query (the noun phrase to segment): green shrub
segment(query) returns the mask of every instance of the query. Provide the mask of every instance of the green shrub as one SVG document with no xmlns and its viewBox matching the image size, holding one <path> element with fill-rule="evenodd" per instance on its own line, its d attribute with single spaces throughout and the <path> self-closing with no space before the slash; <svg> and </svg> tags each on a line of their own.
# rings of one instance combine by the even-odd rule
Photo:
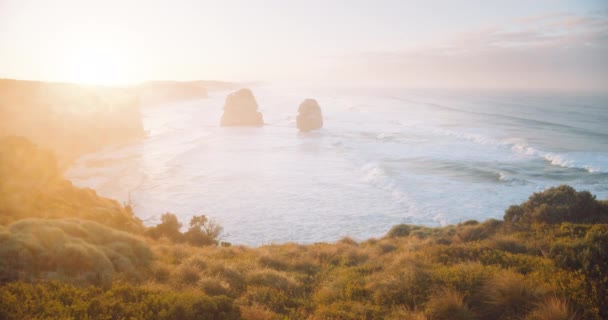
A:
<svg viewBox="0 0 608 320">
<path fill-rule="evenodd" d="M 518 223 L 559 223 L 564 222 L 585 223 L 600 222 L 604 223 L 608 222 L 608 212 L 605 207 L 601 202 L 597 201 L 594 195 L 587 191 L 578 192 L 572 187 L 565 185 L 560 185 L 562 186 L 550 188 L 542 192 L 535 193 L 525 202 L 520 205 L 511 206 L 505 213 L 504 218 L 505 221 Z"/>
<path fill-rule="evenodd" d="M 153 227 L 148 228 L 145 233 L 148 236 L 157 240 L 162 237 L 166 237 L 175 243 L 179 243 L 186 242 L 194 246 L 215 246 L 220 245 L 221 236 L 223 229 L 220 225 L 213 221 L 208 219 L 205 215 L 195 216 L 191 218 L 189 229 L 184 233 L 181 232 L 182 225 L 175 214 L 167 212 L 162 214 L 160 223 Z M 231 243 L 222 242 L 221 245 L 225 247 L 229 247 Z"/>
<path fill-rule="evenodd" d="M 597 298 L 595 303 L 598 307 L 600 316 L 604 318 L 608 317 L 608 301 L 600 297 L 608 297 L 608 265 L 606 262 L 608 258 L 608 225 L 595 225 L 589 228 L 584 238 L 575 240 L 570 242 L 557 242 L 552 245 L 550 251 L 550 256 L 558 266 L 584 275 L 585 279 L 587 293 L 590 297 Z"/>
</svg>

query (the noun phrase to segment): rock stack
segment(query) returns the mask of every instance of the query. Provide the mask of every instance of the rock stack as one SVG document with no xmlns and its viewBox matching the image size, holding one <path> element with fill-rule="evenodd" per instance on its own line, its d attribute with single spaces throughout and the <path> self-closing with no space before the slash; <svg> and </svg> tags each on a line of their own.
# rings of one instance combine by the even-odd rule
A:
<svg viewBox="0 0 608 320">
<path fill-rule="evenodd" d="M 298 109 L 297 126 L 299 130 L 305 132 L 322 128 L 323 126 L 323 119 L 321 109 L 317 101 L 313 99 L 305 99 L 300 105 Z"/>
<path fill-rule="evenodd" d="M 221 118 L 220 126 L 263 126 L 264 122 L 262 114 L 257 111 L 258 107 L 257 103 L 253 94 L 250 89 L 241 89 L 232 93 L 226 97 L 224 108 L 224 112 Z"/>
</svg>

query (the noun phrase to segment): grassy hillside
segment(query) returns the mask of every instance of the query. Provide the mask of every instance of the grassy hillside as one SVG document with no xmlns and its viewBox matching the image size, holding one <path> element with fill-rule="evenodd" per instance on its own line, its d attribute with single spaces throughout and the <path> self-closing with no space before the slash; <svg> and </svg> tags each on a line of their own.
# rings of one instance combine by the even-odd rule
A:
<svg viewBox="0 0 608 320">
<path fill-rule="evenodd" d="M 81 86 L 73 84 L 0 79 L 0 137 L 8 135 L 24 136 L 37 143 L 53 150 L 57 155 L 61 163 L 66 163 L 79 155 L 96 150 L 107 145 L 125 142 L 135 138 L 142 137 L 144 133 L 136 94 L 128 90 L 124 89 L 96 86 Z"/>
<path fill-rule="evenodd" d="M 345 238 L 337 242 L 306 245 L 291 243 L 270 245 L 254 248 L 243 246 L 218 246 L 217 237 L 221 229 L 200 217 L 192 220 L 188 231 L 181 232 L 179 221 L 171 214 L 163 214 L 163 223 L 146 229 L 124 208 L 113 201 L 96 196 L 93 191 L 68 187 L 57 171 L 50 154 L 19 138 L 10 138 L 1 142 L 0 172 L 5 179 L 0 180 L 1 225 L 0 232 L 0 319 L 36 319 L 54 317 L 69 319 L 478 319 L 607 319 L 608 312 L 608 202 L 595 199 L 590 193 L 563 185 L 534 194 L 524 203 L 506 209 L 504 220 L 470 221 L 439 228 L 396 224 L 384 237 L 360 242 Z M 109 218 L 110 211 L 138 228 L 130 228 Z"/>
<path fill-rule="evenodd" d="M 18 280 L 57 279 L 79 284 L 92 284 L 102 287 L 109 287 L 115 273 L 127 274 L 131 277 L 137 277 L 140 269 L 149 266 L 152 256 L 149 246 L 142 240 L 130 234 L 106 227 L 93 221 L 70 219 L 23 219 L 6 227 L 0 226 L 0 267 L 1 281 L 6 282 Z"/>
<path fill-rule="evenodd" d="M 75 218 L 92 220 L 116 229 L 137 233 L 141 233 L 144 228 L 140 220 L 135 217 L 129 207 L 124 207 L 114 200 L 98 196 L 94 190 L 74 187 L 71 183 L 63 178 L 54 155 L 51 151 L 39 147 L 24 138 L 16 137 L 5 137 L 0 139 L 0 224 L 6 225 L 21 219 L 32 218 Z"/>
</svg>

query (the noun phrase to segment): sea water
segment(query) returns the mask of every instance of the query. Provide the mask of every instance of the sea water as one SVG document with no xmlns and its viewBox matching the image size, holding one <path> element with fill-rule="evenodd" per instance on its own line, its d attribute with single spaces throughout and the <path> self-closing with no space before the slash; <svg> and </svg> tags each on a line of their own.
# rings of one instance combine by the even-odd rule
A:
<svg viewBox="0 0 608 320">
<path fill-rule="evenodd" d="M 402 223 L 438 226 L 473 219 L 501 218 L 509 205 L 524 202 L 532 193 L 563 184 L 590 191 L 600 199 L 608 198 L 608 97 L 599 95 L 585 94 L 378 89 L 295 89 L 266 86 L 253 89 L 266 123 L 264 127 L 218 127 L 226 92 L 212 92 L 209 98 L 141 108 L 147 137 L 130 144 L 111 147 L 82 157 L 65 174 L 75 185 L 94 188 L 99 194 L 132 204 L 136 215 L 150 225 L 157 223 L 163 212 L 175 213 L 186 227 L 192 215 L 206 214 L 224 227 L 224 240 L 239 244 L 256 245 L 293 241 L 303 243 L 334 241 L 344 236 L 360 240 L 384 235 L 393 225 Z M 325 125 L 322 130 L 301 134 L 295 127 L 298 104 L 306 98 L 316 98 L 321 105 Z"/>
</svg>

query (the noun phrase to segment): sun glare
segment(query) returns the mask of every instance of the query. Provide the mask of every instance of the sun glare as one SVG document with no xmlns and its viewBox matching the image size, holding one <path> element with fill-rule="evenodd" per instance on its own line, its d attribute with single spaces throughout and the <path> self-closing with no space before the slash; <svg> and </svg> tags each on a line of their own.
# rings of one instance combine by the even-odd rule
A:
<svg viewBox="0 0 608 320">
<path fill-rule="evenodd" d="M 66 69 L 69 73 L 67 77 L 67 81 L 83 84 L 101 84 L 106 85 L 124 83 L 125 81 L 124 69 L 125 65 L 124 60 L 119 53 L 109 50 L 90 48 L 77 49 L 69 55 L 69 59 L 65 62 L 68 67 Z"/>
</svg>

